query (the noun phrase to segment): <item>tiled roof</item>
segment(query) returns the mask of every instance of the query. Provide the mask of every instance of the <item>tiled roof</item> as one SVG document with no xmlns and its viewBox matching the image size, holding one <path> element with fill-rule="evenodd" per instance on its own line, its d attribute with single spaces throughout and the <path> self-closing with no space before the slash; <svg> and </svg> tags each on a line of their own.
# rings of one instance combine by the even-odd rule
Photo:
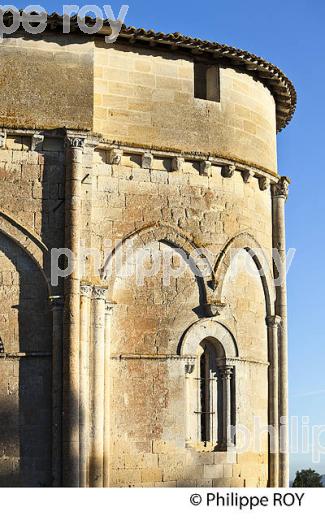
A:
<svg viewBox="0 0 325 520">
<path fill-rule="evenodd" d="M 280 69 L 262 58 L 246 51 L 222 44 L 190 37 L 177 33 L 167 34 L 123 25 L 118 39 L 119 43 L 154 47 L 175 53 L 176 51 L 194 55 L 200 55 L 211 58 L 247 71 L 262 81 L 270 90 L 276 101 L 277 121 L 277 130 L 281 131 L 290 121 L 295 111 L 297 98 L 296 92 L 292 83 Z M 48 16 L 48 30 L 62 32 L 63 17 L 54 13 Z M 71 31 L 80 32 L 76 17 L 71 19 Z M 99 35 L 109 34 L 110 27 L 107 19 Z M 91 24 L 93 20 L 86 17 L 87 24 Z"/>
</svg>

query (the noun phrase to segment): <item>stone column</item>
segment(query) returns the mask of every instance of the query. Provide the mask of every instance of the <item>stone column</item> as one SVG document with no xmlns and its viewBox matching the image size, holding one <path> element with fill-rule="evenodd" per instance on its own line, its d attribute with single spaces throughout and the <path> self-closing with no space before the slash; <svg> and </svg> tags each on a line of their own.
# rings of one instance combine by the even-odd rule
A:
<svg viewBox="0 0 325 520">
<path fill-rule="evenodd" d="M 79 487 L 79 356 L 80 334 L 80 278 L 79 274 L 80 248 L 81 184 L 83 167 L 82 163 L 84 138 L 69 133 L 66 139 L 67 155 L 65 193 L 65 247 L 69 250 L 73 261 L 71 274 L 65 278 L 64 290 L 65 294 L 64 319 L 64 350 L 63 413 L 63 486 L 68 487 Z"/>
<path fill-rule="evenodd" d="M 109 487 L 110 477 L 109 471 L 110 459 L 110 407 L 111 375 L 111 365 L 110 361 L 111 353 L 111 324 L 114 304 L 106 301 L 105 308 L 105 354 L 104 379 L 105 377 L 104 386 L 104 458 L 103 462 L 104 466 L 103 471 L 103 487 Z"/>
<path fill-rule="evenodd" d="M 279 487 L 279 409 L 278 366 L 278 328 L 281 322 L 281 318 L 278 316 L 269 316 L 266 321 L 268 328 L 269 359 L 270 363 L 269 370 L 269 383 L 268 387 L 269 391 L 269 425 L 271 428 L 271 434 L 269 448 L 269 487 Z"/>
<path fill-rule="evenodd" d="M 231 380 L 233 371 L 233 367 L 229 366 L 220 367 L 223 389 L 223 439 L 222 444 L 225 448 L 233 446 L 231 435 Z"/>
<path fill-rule="evenodd" d="M 185 401 L 186 405 L 185 412 L 185 441 L 187 446 L 195 441 L 199 441 L 200 439 L 199 430 L 197 430 L 197 416 L 200 414 L 194 414 L 194 406 L 196 411 L 200 410 L 199 409 L 200 401 L 198 400 L 199 396 L 196 395 L 197 391 L 197 387 L 201 387 L 196 379 L 193 386 L 194 373 L 195 367 L 195 363 L 196 359 L 192 359 L 188 358 L 186 361 L 184 369 L 185 369 Z M 193 426 L 195 420 L 195 428 L 197 433 L 198 434 L 194 435 Z"/>
<path fill-rule="evenodd" d="M 89 437 L 90 433 L 89 420 L 89 410 L 90 406 L 89 391 L 89 347 L 90 325 L 90 300 L 92 293 L 92 289 L 91 285 L 81 284 L 80 311 L 80 402 L 79 413 L 80 435 L 80 461 L 79 465 L 80 481 L 80 487 L 88 487 L 89 456 Z"/>
<path fill-rule="evenodd" d="M 288 195 L 289 178 L 283 177 L 272 187 L 273 236 L 273 248 L 278 252 L 277 257 L 277 262 L 274 262 L 274 277 L 276 281 L 276 304 L 275 306 L 276 314 L 281 317 L 281 325 L 279 328 L 278 341 L 279 363 L 279 420 L 281 425 L 280 434 L 279 475 L 279 486 L 284 487 L 289 487 L 289 446 L 288 423 L 288 364 L 287 341 L 287 305 L 286 282 L 286 251 L 285 228 L 285 205 Z M 281 266 L 277 264 L 281 261 Z"/>
<path fill-rule="evenodd" d="M 92 444 L 90 458 L 90 487 L 103 487 L 104 441 L 104 413 L 105 391 L 104 382 L 105 370 L 105 300 L 106 288 L 96 286 L 93 290 L 94 303 L 93 312 L 93 393 L 93 413 Z"/>
<path fill-rule="evenodd" d="M 62 367 L 63 327 L 63 298 L 59 296 L 52 296 L 50 300 L 53 318 L 52 339 L 52 487 L 60 487 L 62 482 L 62 398 Z"/>
</svg>

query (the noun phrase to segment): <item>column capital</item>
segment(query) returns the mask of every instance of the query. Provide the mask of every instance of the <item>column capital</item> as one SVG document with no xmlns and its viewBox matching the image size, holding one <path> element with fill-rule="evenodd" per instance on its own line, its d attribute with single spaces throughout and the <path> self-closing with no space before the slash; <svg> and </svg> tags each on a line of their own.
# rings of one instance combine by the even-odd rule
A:
<svg viewBox="0 0 325 520">
<path fill-rule="evenodd" d="M 285 177 L 281 177 L 277 183 L 272 185 L 272 194 L 273 198 L 282 198 L 287 199 L 289 194 L 289 186 L 291 182 L 289 178 L 284 176 Z"/>
<path fill-rule="evenodd" d="M 96 286 L 94 286 L 92 290 L 92 294 L 94 299 L 97 300 L 105 300 L 106 293 L 107 289 L 106 287 Z"/>
<path fill-rule="evenodd" d="M 114 302 L 106 301 L 105 304 L 105 314 L 111 316 L 113 313 L 114 307 L 116 304 Z"/>
<path fill-rule="evenodd" d="M 222 379 L 231 379 L 231 378 L 233 371 L 234 367 L 232 366 L 227 365 L 219 367 L 219 371 L 220 369 Z"/>
<path fill-rule="evenodd" d="M 91 285 L 84 283 L 83 282 L 80 286 L 80 292 L 81 296 L 89 298 L 91 297 L 93 291 L 93 287 Z"/>
<path fill-rule="evenodd" d="M 6 131 L 0 131 L 0 149 L 5 147 L 6 139 Z"/>
<path fill-rule="evenodd" d="M 268 327 L 278 327 L 281 323 L 282 320 L 280 316 L 275 315 L 273 316 L 267 316 L 266 319 L 266 323 Z"/>
<path fill-rule="evenodd" d="M 195 364 L 195 360 L 187 360 L 185 366 L 185 375 L 190 375 L 194 372 Z"/>
<path fill-rule="evenodd" d="M 83 149 L 85 145 L 86 137 L 86 135 L 79 135 L 81 134 L 67 132 L 65 139 L 65 144 L 66 148 L 74 148 Z"/>
<path fill-rule="evenodd" d="M 57 296 L 50 296 L 49 299 L 50 306 L 52 311 L 60 309 L 63 309 L 64 305 L 64 300 L 63 296 L 59 296 L 59 295 Z"/>
</svg>

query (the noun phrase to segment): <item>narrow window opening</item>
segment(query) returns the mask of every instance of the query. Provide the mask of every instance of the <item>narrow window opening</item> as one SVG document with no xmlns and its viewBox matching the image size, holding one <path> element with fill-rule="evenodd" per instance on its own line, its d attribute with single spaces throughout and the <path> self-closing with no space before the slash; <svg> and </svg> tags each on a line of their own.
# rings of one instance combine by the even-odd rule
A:
<svg viewBox="0 0 325 520">
<path fill-rule="evenodd" d="M 210 416 L 212 413 L 210 399 L 210 387 L 209 364 L 209 359 L 206 350 L 201 357 L 200 368 L 201 376 L 200 380 L 201 396 L 201 442 L 211 442 L 210 433 Z"/>
<path fill-rule="evenodd" d="M 218 372 L 216 364 L 216 356 L 213 347 L 206 345 L 200 359 L 200 375 L 199 379 L 200 389 L 200 441 L 205 444 L 212 443 L 216 443 L 218 438 Z"/>
<path fill-rule="evenodd" d="M 218 65 L 211 65 L 204 63 L 198 62 L 194 62 L 194 94 L 195 98 L 203 99 L 212 101 L 216 102 L 220 102 L 220 71 Z"/>
</svg>

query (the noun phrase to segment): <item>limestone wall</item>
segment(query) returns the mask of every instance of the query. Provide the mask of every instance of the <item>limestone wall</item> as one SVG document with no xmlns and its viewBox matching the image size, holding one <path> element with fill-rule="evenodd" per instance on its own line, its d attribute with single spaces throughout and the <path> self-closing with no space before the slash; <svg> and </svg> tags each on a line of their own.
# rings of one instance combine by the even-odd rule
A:
<svg viewBox="0 0 325 520">
<path fill-rule="evenodd" d="M 46 35 L 22 37 L 18 34 L 4 39 L 1 45 L 0 99 L 2 108 L 0 116 L 0 126 L 48 129 L 53 128 L 70 128 L 92 130 L 103 134 L 105 138 L 151 147 L 160 147 L 215 155 L 237 160 L 276 172 L 276 140 L 275 102 L 268 88 L 249 74 L 222 65 L 220 69 L 220 103 L 194 98 L 194 66 L 192 58 L 181 55 L 118 45 L 109 46 L 101 39 L 87 39 L 83 36 Z"/>
<path fill-rule="evenodd" d="M 97 250 L 102 268 L 106 262 L 105 250 L 133 235 L 145 247 L 147 271 L 156 255 L 167 255 L 175 271 L 185 260 L 174 248 L 206 248 L 213 268 L 228 241 L 241 234 L 261 246 L 270 266 L 272 249 L 271 189 L 260 170 L 252 170 L 256 177 L 246 177 L 245 164 L 276 172 L 275 117 L 274 99 L 262 83 L 233 69 L 221 68 L 221 103 L 193 99 L 193 62 L 187 58 L 100 44 L 50 36 L 41 40 L 12 38 L 5 42 L 0 75 L 1 125 L 7 128 L 4 148 L 0 148 L 0 178 L 5 189 L 0 190 L 0 217 L 4 222 L 0 237 L 0 305 L 3 310 L 0 333 L 6 353 L 0 355 L 1 409 L 9 426 L 0 439 L 0 471 L 4 481 L 22 485 L 49 485 L 51 481 L 50 442 L 51 419 L 50 382 L 52 334 L 46 282 L 39 269 L 48 273 L 47 250 L 64 245 L 65 159 L 61 127 L 81 128 L 103 133 L 103 137 L 89 140 L 83 154 L 80 225 L 83 246 Z M 262 486 L 268 483 L 268 450 L 265 437 L 258 448 L 250 443 L 244 454 L 235 449 L 217 452 L 187 443 L 186 360 L 179 355 L 182 338 L 190 326 L 207 315 L 203 297 L 204 285 L 185 264 L 183 275 L 166 280 L 163 266 L 140 282 L 137 273 L 124 277 L 126 268 L 136 264 L 135 255 L 129 252 L 117 271 L 105 277 L 94 271 L 90 253 L 82 277 L 87 283 L 107 286 L 107 297 L 114 305 L 112 320 L 110 390 L 111 457 L 110 486 Z M 218 320 L 229 330 L 237 344 L 239 357 L 233 361 L 235 373 L 235 420 L 252 432 L 254 414 L 260 418 L 260 426 L 268 424 L 268 350 L 265 318 L 269 311 L 255 265 L 245 250 L 244 239 L 237 241 L 241 250 L 236 271 L 218 270 L 217 289 L 225 305 Z M 125 143 L 121 164 L 112 164 L 109 140 Z M 208 174 L 191 152 L 215 156 Z M 45 133 L 44 142 L 33 143 L 33 134 L 24 131 L 25 126 Z M 224 160 L 238 161 L 233 175 L 224 175 Z M 175 168 L 175 150 L 183 150 L 186 162 Z M 150 148 L 153 156 L 146 165 L 141 155 Z M 93 391 L 93 358 L 90 359 L 90 395 Z M 244 265 L 247 256 L 250 275 Z M 28 55 L 29 68 L 23 66 Z M 11 127 L 20 128 L 15 135 Z"/>
<path fill-rule="evenodd" d="M 93 109 L 93 62 L 92 43 L 87 41 L 82 37 L 58 35 L 22 36 L 18 34 L 11 37 L 6 38 L 1 42 L 0 65 L 0 99 L 1 105 L 0 126 L 47 129 L 68 127 L 72 128 L 91 129 Z"/>
<path fill-rule="evenodd" d="M 260 82 L 248 75 L 230 68 L 220 68 L 220 103 L 194 98 L 194 66 L 192 60 L 180 55 L 119 46 L 115 45 L 109 48 L 99 40 L 95 46 L 94 93 L 94 129 L 110 139 L 152 147 L 161 146 L 167 148 L 213 154 L 239 160 L 266 168 L 273 172 L 277 172 L 276 151 L 276 129 L 275 102 L 269 90 Z"/>
<path fill-rule="evenodd" d="M 32 151 L 32 136 L 8 134 L 5 149 L 0 149 L 0 176 L 2 188 L 0 192 L 0 217 L 1 221 L 0 236 L 0 335 L 5 353 L 0 354 L 0 486 L 50 486 L 52 481 L 51 470 L 51 382 L 52 318 L 49 303 L 48 286 L 39 266 L 29 256 L 38 241 L 43 242 L 45 247 L 63 247 L 64 156 L 62 139 L 47 138 Z M 39 262 L 43 261 L 45 254 L 41 253 L 37 258 Z"/>
<path fill-rule="evenodd" d="M 137 264 L 130 252 L 116 273 L 113 269 L 113 286 L 109 283 L 109 299 L 115 302 L 112 321 L 112 376 L 111 389 L 112 459 L 111 486 L 228 486 L 265 486 L 267 482 L 267 443 L 264 436 L 258 449 L 250 443 L 244 453 L 220 453 L 202 452 L 202 448 L 186 447 L 186 426 L 185 361 L 176 358 L 184 331 L 202 316 L 199 286 L 189 267 L 165 287 L 163 264 L 155 274 L 142 281 L 136 270 L 127 277 L 127 267 Z M 208 249 L 215 262 L 227 241 L 241 232 L 248 232 L 258 240 L 269 261 L 272 247 L 271 202 L 270 189 L 261 191 L 257 178 L 246 184 L 238 170 L 231 179 L 222 177 L 220 168 L 214 166 L 211 178 L 200 175 L 196 163 L 185 163 L 182 173 L 170 171 L 170 163 L 156 159 L 151 170 L 140 168 L 140 156 L 125 154 L 120 166 L 109 165 L 109 152 L 95 151 L 92 194 L 92 242 L 103 251 L 105 240 L 115 242 L 143 228 L 140 241 L 147 248 L 144 263 L 148 272 L 157 253 L 175 255 L 171 263 L 176 268 L 182 261 L 172 247 L 162 240 L 164 226 L 166 240 L 182 243 L 182 233 L 199 246 Z M 236 420 L 253 432 L 253 415 L 259 417 L 261 427 L 268 425 L 268 410 L 267 370 L 268 352 L 265 319 L 267 313 L 264 292 L 254 263 L 246 252 L 240 251 L 236 269 L 219 281 L 223 286 L 222 296 L 227 305 L 221 320 L 235 336 L 241 357 L 255 363 L 239 362 L 236 366 Z M 149 224 L 156 225 L 156 231 L 144 230 Z M 245 261 L 248 256 L 248 275 Z"/>
</svg>

